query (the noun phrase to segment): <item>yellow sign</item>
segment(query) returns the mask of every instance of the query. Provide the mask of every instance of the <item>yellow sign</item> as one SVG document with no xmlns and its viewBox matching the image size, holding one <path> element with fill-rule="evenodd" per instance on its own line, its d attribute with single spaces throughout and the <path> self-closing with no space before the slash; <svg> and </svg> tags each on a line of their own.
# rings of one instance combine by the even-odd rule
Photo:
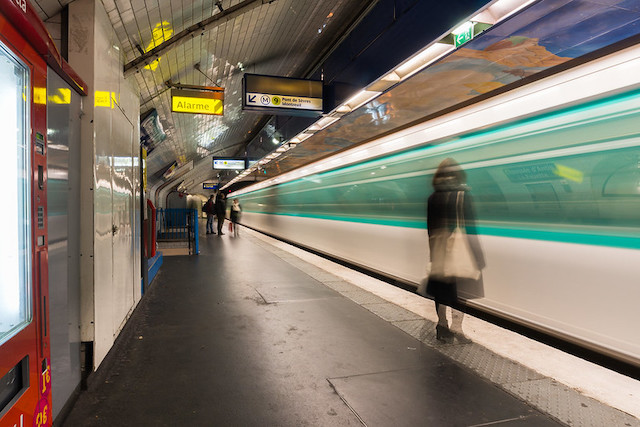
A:
<svg viewBox="0 0 640 427">
<path fill-rule="evenodd" d="M 119 93 L 106 91 L 95 91 L 94 95 L 95 99 L 94 102 L 94 106 L 98 107 L 115 108 L 116 105 L 119 105 L 119 100 L 120 96 Z"/>
<path fill-rule="evenodd" d="M 111 106 L 111 96 L 110 92 L 106 91 L 95 91 L 95 100 L 94 105 L 97 107 L 106 107 L 110 108 Z"/>
<path fill-rule="evenodd" d="M 146 191 L 147 189 L 147 151 L 144 147 L 141 150 L 142 159 L 143 177 L 143 190 Z"/>
<path fill-rule="evenodd" d="M 207 91 L 185 90 L 172 89 L 172 111 L 176 112 L 196 114 L 223 115 L 224 96 L 223 92 Z"/>
</svg>

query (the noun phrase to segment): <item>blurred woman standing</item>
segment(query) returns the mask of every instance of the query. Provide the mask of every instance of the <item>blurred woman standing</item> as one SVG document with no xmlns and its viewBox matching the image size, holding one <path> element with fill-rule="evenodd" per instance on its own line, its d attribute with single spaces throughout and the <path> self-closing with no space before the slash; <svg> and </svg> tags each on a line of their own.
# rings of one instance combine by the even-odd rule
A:
<svg viewBox="0 0 640 427">
<path fill-rule="evenodd" d="M 215 205 L 215 210 L 217 218 L 218 223 L 217 224 L 217 230 L 218 236 L 224 235 L 222 229 L 226 214 L 226 200 L 225 194 L 219 191 L 216 198 Z"/>
<path fill-rule="evenodd" d="M 466 181 L 466 174 L 455 160 L 448 158 L 441 162 L 432 180 L 434 191 L 429 197 L 427 205 L 427 226 L 429 237 L 429 243 L 431 266 L 426 292 L 434 298 L 438 321 L 436 328 L 436 336 L 438 340 L 446 341 L 452 339 L 454 335 L 449 328 L 446 315 L 446 306 L 457 303 L 457 284 L 460 278 L 450 274 L 444 266 L 445 262 L 451 262 L 451 254 L 447 252 L 447 242 L 456 228 L 466 230 L 466 237 L 472 258 L 479 273 L 485 267 L 485 260 L 475 232 L 475 217 L 472 200 Z M 456 312 L 453 316 L 453 323 L 452 328 L 461 332 L 462 314 Z"/>
<path fill-rule="evenodd" d="M 239 236 L 238 223 L 237 225 L 241 212 L 241 207 L 238 199 L 234 199 L 232 203 L 231 211 L 230 214 L 230 218 L 233 230 L 234 235 L 235 237 Z"/>
</svg>

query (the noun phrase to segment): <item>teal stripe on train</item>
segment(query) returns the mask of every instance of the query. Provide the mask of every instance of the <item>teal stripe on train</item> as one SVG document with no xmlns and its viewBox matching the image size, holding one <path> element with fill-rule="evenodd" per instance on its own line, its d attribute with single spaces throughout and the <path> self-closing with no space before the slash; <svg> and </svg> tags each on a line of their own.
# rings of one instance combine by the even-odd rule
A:
<svg viewBox="0 0 640 427">
<path fill-rule="evenodd" d="M 582 244 L 623 248 L 630 249 L 640 249 L 640 238 L 616 235 L 588 234 L 565 232 L 549 230 L 522 229 L 481 226 L 476 227 L 475 233 L 480 235 L 537 240 L 552 241 L 567 243 Z M 423 229 L 427 228 L 424 220 L 417 221 L 403 220 L 394 220 L 367 218 L 343 217 L 334 217 L 327 215 L 299 215 L 283 213 L 273 214 L 274 215 L 302 217 L 316 219 L 321 219 L 343 221 L 368 224 Z"/>
<path fill-rule="evenodd" d="M 453 138 L 436 141 L 415 149 L 326 172 L 239 196 L 245 212 L 275 214 L 420 228 L 425 228 L 426 200 L 432 190 L 431 179 L 438 164 L 447 156 L 456 159 L 466 171 L 478 220 L 478 233 L 491 235 L 640 249 L 640 91 L 635 91 Z"/>
</svg>

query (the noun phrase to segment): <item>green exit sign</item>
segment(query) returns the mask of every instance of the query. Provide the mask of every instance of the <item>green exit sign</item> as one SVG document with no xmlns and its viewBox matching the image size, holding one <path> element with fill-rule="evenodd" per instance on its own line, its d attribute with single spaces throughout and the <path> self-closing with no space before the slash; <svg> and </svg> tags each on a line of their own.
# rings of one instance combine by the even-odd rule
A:
<svg viewBox="0 0 640 427">
<path fill-rule="evenodd" d="M 454 40 L 456 48 L 473 39 L 474 33 L 474 24 L 468 25 L 463 28 L 459 28 L 458 30 L 454 35 Z"/>
</svg>

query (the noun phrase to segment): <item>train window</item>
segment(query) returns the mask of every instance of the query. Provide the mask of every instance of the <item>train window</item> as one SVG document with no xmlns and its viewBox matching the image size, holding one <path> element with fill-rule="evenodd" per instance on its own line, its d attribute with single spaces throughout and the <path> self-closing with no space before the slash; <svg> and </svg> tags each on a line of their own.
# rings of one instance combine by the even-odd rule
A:
<svg viewBox="0 0 640 427">
<path fill-rule="evenodd" d="M 3 236 L 0 240 L 0 270 L 3 274 L 0 278 L 0 345 L 22 329 L 31 321 L 32 316 L 31 273 L 31 248 L 30 191 L 29 110 L 31 99 L 31 88 L 28 68 L 16 57 L 0 43 L 0 120 L 0 128 L 3 134 L 3 142 L 1 152 L 4 163 L 0 171 L 0 180 L 5 190 L 4 196 L 5 206 L 0 212 L 0 217 L 3 227 Z"/>
<path fill-rule="evenodd" d="M 552 184 L 548 183 L 537 183 L 535 184 L 527 184 L 525 185 L 530 195 L 533 202 L 533 208 L 543 213 L 554 214 L 560 210 L 560 206 L 556 192 Z"/>
<path fill-rule="evenodd" d="M 606 197 L 624 196 L 631 197 L 640 197 L 640 164 L 636 162 L 626 169 L 614 171 L 606 180 L 603 186 L 602 195 Z"/>
</svg>

